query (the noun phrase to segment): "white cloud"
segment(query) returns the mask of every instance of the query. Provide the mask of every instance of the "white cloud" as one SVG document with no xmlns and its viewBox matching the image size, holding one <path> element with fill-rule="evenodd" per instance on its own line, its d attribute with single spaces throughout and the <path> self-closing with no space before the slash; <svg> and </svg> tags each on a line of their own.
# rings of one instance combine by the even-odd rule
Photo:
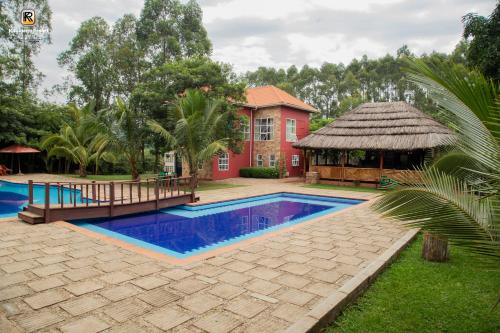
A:
<svg viewBox="0 0 500 333">
<path fill-rule="evenodd" d="M 468 12 L 477 12 L 482 15 L 489 15 L 495 6 L 495 0 L 295 0 L 199 0 L 204 14 L 204 22 L 214 47 L 213 59 L 231 63 L 238 72 L 253 70 L 260 66 L 286 67 L 292 64 L 299 66 L 306 64 L 314 66 L 327 61 L 348 63 L 354 58 L 359 58 L 364 54 L 373 57 L 396 53 L 396 49 L 404 44 L 408 44 L 411 50 L 417 54 L 434 51 L 450 52 L 460 39 L 462 31 L 461 17 Z M 35 60 L 36 65 L 46 76 L 41 88 L 49 88 L 58 83 L 62 83 L 66 73 L 57 65 L 56 56 L 66 48 L 82 22 L 94 16 L 101 16 L 111 24 L 124 14 L 131 13 L 139 16 L 144 0 L 89 0 L 83 1 L 49 0 L 53 15 L 53 44 L 42 48 L 40 55 Z"/>
</svg>

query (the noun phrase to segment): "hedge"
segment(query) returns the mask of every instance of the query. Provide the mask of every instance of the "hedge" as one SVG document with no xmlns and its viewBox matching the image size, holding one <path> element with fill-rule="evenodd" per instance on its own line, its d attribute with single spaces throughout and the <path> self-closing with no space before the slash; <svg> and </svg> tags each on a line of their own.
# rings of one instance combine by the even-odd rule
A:
<svg viewBox="0 0 500 333">
<path fill-rule="evenodd" d="M 279 178 L 279 171 L 277 168 L 271 167 L 250 167 L 246 168 L 241 168 L 240 171 L 240 175 L 241 177 L 250 178 Z"/>
</svg>

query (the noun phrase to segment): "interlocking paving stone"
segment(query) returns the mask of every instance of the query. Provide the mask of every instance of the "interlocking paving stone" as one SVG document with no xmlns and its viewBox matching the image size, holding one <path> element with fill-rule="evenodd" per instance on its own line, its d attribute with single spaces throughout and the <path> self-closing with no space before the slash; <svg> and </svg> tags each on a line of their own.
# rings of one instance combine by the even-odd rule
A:
<svg viewBox="0 0 500 333">
<path fill-rule="evenodd" d="M 64 303 L 60 304 L 61 308 L 62 308 L 69 313 L 74 316 L 80 315 L 87 312 L 97 309 L 109 303 L 106 299 L 100 297 L 92 296 L 82 296 L 72 300 L 68 301 Z"/>
<path fill-rule="evenodd" d="M 244 330 L 245 333 L 272 333 L 281 332 L 285 330 L 288 325 L 277 321 L 278 320 L 271 320 L 268 318 L 262 318 L 262 320 L 252 321 Z"/>
<path fill-rule="evenodd" d="M 111 272 L 116 271 L 130 267 L 130 264 L 129 264 L 125 262 L 105 262 L 107 263 L 97 264 L 95 267 L 100 270 L 107 273 Z"/>
<path fill-rule="evenodd" d="M 4 288 L 5 289 L 0 290 L 0 302 L 3 301 L 18 297 L 24 296 L 30 294 L 31 290 L 27 287 L 23 285 L 19 285 L 21 286 L 16 286 Z"/>
<path fill-rule="evenodd" d="M 329 283 L 334 283 L 341 278 L 342 274 L 339 274 L 337 270 L 334 269 L 329 271 L 319 270 L 310 273 L 310 276 L 318 280 Z"/>
<path fill-rule="evenodd" d="M 276 291 L 282 287 L 281 285 L 264 280 L 260 279 L 254 279 L 244 286 L 245 289 L 262 294 L 267 295 L 268 295 Z"/>
<path fill-rule="evenodd" d="M 117 321 L 121 323 L 132 320 L 148 311 L 150 307 L 146 304 L 142 302 L 125 300 L 118 303 L 114 303 L 105 309 L 104 313 L 112 318 Z"/>
<path fill-rule="evenodd" d="M 129 271 L 140 276 L 144 276 L 156 273 L 161 271 L 162 267 L 158 265 L 150 263 L 144 263 L 128 268 L 128 272 Z"/>
<path fill-rule="evenodd" d="M 319 258 L 315 258 L 307 262 L 307 265 L 317 268 L 329 270 L 332 269 L 337 266 L 337 263 L 333 261 Z"/>
<path fill-rule="evenodd" d="M 353 265 L 355 266 L 360 264 L 363 260 L 359 258 L 353 256 L 341 255 L 337 255 L 333 260 L 344 264 Z"/>
<path fill-rule="evenodd" d="M 62 315 L 51 310 L 42 310 L 34 313 L 30 313 L 26 315 L 23 315 L 15 319 L 19 326 L 28 332 L 32 332 L 41 330 L 46 327 L 60 322 L 65 319 Z"/>
<path fill-rule="evenodd" d="M 251 269 L 255 267 L 255 265 L 244 262 L 238 261 L 234 261 L 222 266 L 225 268 L 238 272 L 244 272 Z"/>
<path fill-rule="evenodd" d="M 276 268 L 286 263 L 286 261 L 282 259 L 274 258 L 265 258 L 263 259 L 258 261 L 257 263 L 261 265 L 265 266 L 269 268 Z"/>
<path fill-rule="evenodd" d="M 280 292 L 280 294 L 276 296 L 277 298 L 286 302 L 301 306 L 303 306 L 313 299 L 315 295 L 295 289 L 289 289 L 284 291 Z"/>
<path fill-rule="evenodd" d="M 201 314 L 212 309 L 213 308 L 218 306 L 224 303 L 219 299 L 213 296 L 204 294 L 196 294 L 191 296 L 186 297 L 180 304 L 183 307 L 198 314 Z"/>
<path fill-rule="evenodd" d="M 219 256 L 215 257 L 214 257 L 207 260 L 208 263 L 215 266 L 222 266 L 232 261 L 232 259 Z"/>
<path fill-rule="evenodd" d="M 257 267 L 255 268 L 250 270 L 245 273 L 254 277 L 266 280 L 270 280 L 282 274 L 282 273 L 276 270 L 271 269 L 264 267 Z"/>
<path fill-rule="evenodd" d="M 206 264 L 198 266 L 192 269 L 191 268 L 191 272 L 209 277 L 214 277 L 221 274 L 227 271 L 219 267 Z"/>
<path fill-rule="evenodd" d="M 209 290 L 209 293 L 225 299 L 231 299 L 239 295 L 245 291 L 243 288 L 237 287 L 229 284 L 221 283 Z"/>
<path fill-rule="evenodd" d="M 27 261 L 16 262 L 5 264 L 1 266 L 0 267 L 3 270 L 7 273 L 13 273 L 22 271 L 33 268 L 34 267 L 38 265 L 39 264 L 31 260 L 27 260 Z"/>
<path fill-rule="evenodd" d="M 30 280 L 30 276 L 25 272 L 19 272 L 17 273 L 3 275 L 1 279 L 0 280 L 0 289 L 2 289 L 8 286 L 23 282 Z"/>
<path fill-rule="evenodd" d="M 173 328 L 178 326 L 192 318 L 192 316 L 172 308 L 165 307 L 158 310 L 144 317 L 146 321 L 165 331 Z"/>
<path fill-rule="evenodd" d="M 175 268 L 177 269 L 172 269 L 165 272 L 162 272 L 161 275 L 173 280 L 177 280 L 176 281 L 184 279 L 184 278 L 192 276 L 194 274 L 191 272 L 183 269 Z"/>
<path fill-rule="evenodd" d="M 82 318 L 62 326 L 61 331 L 65 333 L 96 333 L 105 330 L 111 326 L 102 320 L 94 316 L 87 316 L 89 317 Z"/>
<path fill-rule="evenodd" d="M 302 290 L 321 296 L 326 297 L 329 295 L 339 287 L 337 286 L 332 284 L 320 282 L 316 282 L 318 283 L 312 283 L 307 286 Z"/>
<path fill-rule="evenodd" d="M 279 276 L 271 282 L 275 282 L 289 287 L 300 289 L 304 287 L 311 282 L 307 279 L 296 275 L 290 274 L 284 274 Z"/>
<path fill-rule="evenodd" d="M 66 286 L 65 287 L 66 290 L 77 296 L 78 296 L 91 292 L 104 288 L 104 284 L 96 281 L 82 281 L 84 282 L 79 282 L 70 284 Z"/>
<path fill-rule="evenodd" d="M 28 252 L 23 252 L 12 255 L 11 258 L 15 260 L 16 261 L 21 261 L 30 259 L 34 259 L 39 257 L 43 255 L 43 254 L 40 253 L 35 251 L 32 251 Z"/>
<path fill-rule="evenodd" d="M 101 272 L 95 269 L 89 268 L 78 268 L 80 269 L 75 269 L 67 272 L 63 275 L 73 281 L 79 281 L 85 279 L 94 277 L 102 274 Z"/>
<path fill-rule="evenodd" d="M 39 276 L 40 277 L 45 277 L 51 275 L 60 273 L 66 271 L 66 268 L 59 264 L 53 264 L 51 265 L 45 266 L 38 268 L 32 269 L 32 272 Z"/>
<path fill-rule="evenodd" d="M 105 274 L 100 277 L 100 279 L 110 284 L 119 284 L 123 282 L 128 281 L 134 278 L 134 276 L 130 274 L 124 272 L 118 271 L 119 272 L 114 272 Z"/>
<path fill-rule="evenodd" d="M 69 260 L 70 258 L 64 255 L 57 254 L 55 255 L 50 255 L 36 258 L 36 261 L 43 265 L 48 265 L 63 262 Z"/>
<path fill-rule="evenodd" d="M 166 284 L 170 281 L 166 279 L 154 276 L 149 276 L 147 277 L 141 278 L 134 280 L 131 281 L 133 284 L 147 290 L 150 290 Z"/>
<path fill-rule="evenodd" d="M 279 306 L 271 313 L 271 314 L 276 317 L 285 320 L 289 322 L 293 322 L 295 321 L 308 311 L 308 309 L 303 307 L 301 307 L 291 304 L 283 304 Z"/>
<path fill-rule="evenodd" d="M 161 307 L 169 303 L 174 302 L 182 298 L 178 295 L 163 288 L 158 288 L 149 291 L 141 293 L 138 298 L 151 305 L 157 307 Z"/>
<path fill-rule="evenodd" d="M 57 277 L 50 277 L 46 278 L 32 281 L 28 283 L 28 286 L 34 290 L 38 292 L 57 287 L 61 286 L 65 284 L 62 280 Z"/>
<path fill-rule="evenodd" d="M 197 327 L 210 333 L 224 333 L 229 332 L 241 324 L 241 322 L 232 316 L 224 312 L 217 312 L 208 315 L 192 323 Z"/>
<path fill-rule="evenodd" d="M 124 284 L 126 285 L 122 285 L 110 288 L 111 289 L 106 289 L 100 292 L 101 295 L 112 301 L 118 301 L 135 295 L 139 292 L 130 284 Z"/>
<path fill-rule="evenodd" d="M 24 298 L 24 300 L 30 307 L 34 309 L 38 309 L 58 303 L 66 300 L 70 298 L 70 294 L 65 291 L 61 290 L 54 289 L 49 291 L 40 292 L 30 297 Z"/>
<path fill-rule="evenodd" d="M 230 271 L 226 271 L 226 272 L 218 276 L 217 277 L 218 280 L 231 284 L 239 286 L 248 281 L 252 279 L 252 277 L 241 273 Z"/>
<path fill-rule="evenodd" d="M 145 329 L 133 323 L 128 323 L 119 326 L 115 326 L 111 328 L 110 333 L 143 333 L 147 332 Z"/>
<path fill-rule="evenodd" d="M 84 258 L 82 259 L 78 259 L 65 261 L 64 264 L 71 268 L 76 269 L 94 265 L 97 262 L 92 258 Z"/>
<path fill-rule="evenodd" d="M 253 262 L 258 260 L 262 258 L 262 256 L 254 253 L 244 252 L 240 252 L 232 257 L 235 259 L 247 262 Z"/>
<path fill-rule="evenodd" d="M 268 306 L 262 302 L 259 302 L 242 297 L 238 297 L 227 304 L 225 308 L 230 311 L 241 316 L 248 318 L 252 318 L 266 309 Z"/>
<path fill-rule="evenodd" d="M 287 261 L 289 262 L 300 263 L 304 263 L 310 260 L 311 258 L 310 256 L 306 256 L 301 254 L 293 253 L 289 254 L 288 254 L 282 257 L 282 259 Z"/>
<path fill-rule="evenodd" d="M 304 275 L 310 271 L 311 271 L 311 268 L 303 264 L 292 263 L 288 263 L 284 265 L 279 267 L 279 269 L 296 275 Z"/>
<path fill-rule="evenodd" d="M 197 279 L 192 278 L 188 278 L 178 282 L 169 284 L 169 287 L 178 290 L 187 294 L 191 294 L 199 291 L 208 287 L 210 285 Z"/>
</svg>

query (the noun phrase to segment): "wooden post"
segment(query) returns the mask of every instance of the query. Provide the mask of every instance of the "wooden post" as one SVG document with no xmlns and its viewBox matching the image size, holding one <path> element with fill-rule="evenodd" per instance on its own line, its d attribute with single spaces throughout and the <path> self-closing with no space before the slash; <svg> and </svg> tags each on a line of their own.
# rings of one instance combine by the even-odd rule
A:
<svg viewBox="0 0 500 333">
<path fill-rule="evenodd" d="M 423 241 L 422 250 L 422 256 L 425 260 L 429 261 L 440 262 L 444 262 L 449 260 L 448 242 L 446 238 L 442 238 L 438 236 L 425 232 Z"/>
<path fill-rule="evenodd" d="M 345 164 L 347 155 L 347 151 L 345 150 L 342 151 L 341 162 L 341 181 L 344 181 L 345 175 Z"/>
<path fill-rule="evenodd" d="M 29 200 L 29 204 L 33 204 L 33 180 L 29 180 L 28 182 L 29 186 L 29 195 L 28 193 Z"/>
<path fill-rule="evenodd" d="M 156 206 L 156 210 L 160 209 L 159 208 L 159 186 L 158 179 L 156 179 L 155 182 L 155 190 Z"/>
<path fill-rule="evenodd" d="M 384 160 L 384 153 L 385 152 L 381 151 L 379 153 L 379 158 L 380 162 L 379 167 L 380 171 L 379 180 L 379 182 L 383 174 Z"/>
<path fill-rule="evenodd" d="M 92 201 L 95 202 L 96 200 L 96 186 L 95 181 L 92 181 Z"/>
<path fill-rule="evenodd" d="M 189 186 L 191 189 L 191 202 L 194 203 L 195 201 L 195 191 L 194 187 L 190 186 Z M 195 180 L 191 179 L 190 178 L 190 183 Z"/>
<path fill-rule="evenodd" d="M 115 188 L 114 183 L 112 180 L 110 183 L 110 191 L 109 195 L 110 201 L 110 216 L 113 217 L 114 215 L 114 210 L 115 192 Z"/>
<path fill-rule="evenodd" d="M 46 223 L 50 222 L 50 183 L 45 183 L 45 200 L 44 211 L 44 222 Z"/>
<path fill-rule="evenodd" d="M 138 180 L 138 199 L 140 203 L 141 201 L 141 182 L 142 181 Z"/>
</svg>

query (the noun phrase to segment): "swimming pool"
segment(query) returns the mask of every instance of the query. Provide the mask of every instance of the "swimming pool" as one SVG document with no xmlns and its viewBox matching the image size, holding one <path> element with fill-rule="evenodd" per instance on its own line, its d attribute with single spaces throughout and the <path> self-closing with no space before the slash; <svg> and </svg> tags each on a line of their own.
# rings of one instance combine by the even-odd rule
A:
<svg viewBox="0 0 500 333">
<path fill-rule="evenodd" d="M 282 228 L 296 224 L 361 203 L 364 200 L 360 200 L 286 193 L 275 194 L 194 206 L 185 205 L 153 212 L 107 219 L 86 220 L 72 222 L 76 225 L 142 247 L 178 258 L 185 258 L 267 233 Z"/>
<path fill-rule="evenodd" d="M 28 185 L 26 184 L 9 182 L 5 181 L 0 181 L 0 218 L 12 217 L 17 216 L 18 212 L 22 211 L 22 208 L 28 205 Z M 33 204 L 43 204 L 45 201 L 45 189 L 44 185 L 34 184 L 33 189 Z M 58 203 L 58 190 L 57 186 L 51 186 L 49 195 L 51 203 Z M 63 190 L 64 202 L 70 202 L 70 190 L 66 188 Z M 80 192 L 78 189 L 76 195 L 77 202 L 81 200 Z M 71 194 L 75 193 L 71 190 Z"/>
</svg>

